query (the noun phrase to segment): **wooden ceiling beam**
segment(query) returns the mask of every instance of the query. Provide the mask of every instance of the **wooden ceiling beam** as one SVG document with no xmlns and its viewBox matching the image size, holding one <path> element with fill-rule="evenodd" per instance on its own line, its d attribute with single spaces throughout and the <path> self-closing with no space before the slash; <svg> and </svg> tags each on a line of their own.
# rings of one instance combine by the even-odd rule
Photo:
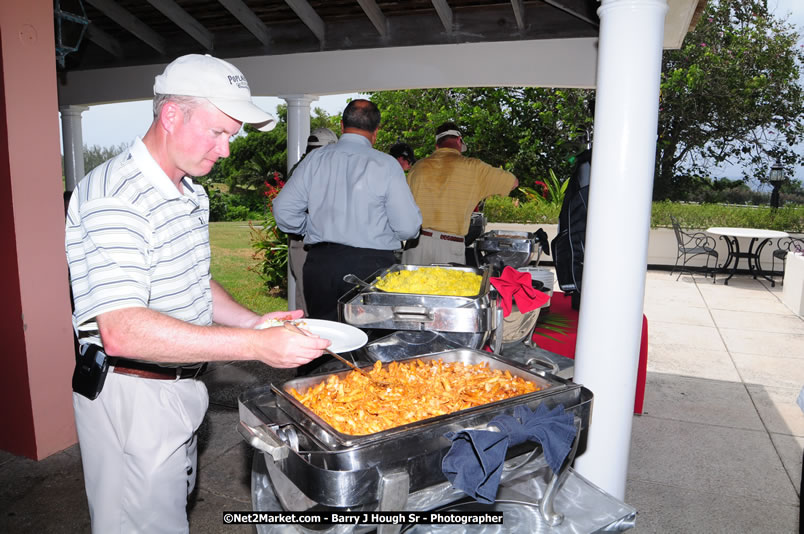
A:
<svg viewBox="0 0 804 534">
<path fill-rule="evenodd" d="M 147 0 L 153 7 L 159 11 L 175 24 L 182 30 L 199 43 L 208 51 L 212 51 L 214 47 L 214 37 L 212 33 L 206 29 L 203 25 L 180 6 L 172 0 Z"/>
<path fill-rule="evenodd" d="M 447 33 L 453 33 L 453 13 L 446 0 L 432 0 L 432 3 Z"/>
<path fill-rule="evenodd" d="M 588 3 L 577 0 L 541 0 L 545 3 L 570 15 L 578 19 L 588 23 L 595 27 L 599 27 L 599 22 L 596 18 L 596 11 L 594 8 L 594 3 L 591 7 Z"/>
<path fill-rule="evenodd" d="M 517 26 L 520 31 L 523 31 L 525 28 L 525 19 L 524 6 L 521 0 L 511 0 L 512 7 L 516 21 Z"/>
<path fill-rule="evenodd" d="M 163 55 L 167 55 L 165 38 L 163 38 L 135 16 L 112 0 L 85 0 L 90 4 L 102 12 L 112 20 L 126 30 L 158 52 Z"/>
<path fill-rule="evenodd" d="M 260 18 L 241 0 L 218 0 L 245 28 L 265 46 L 270 46 L 271 34 L 270 30 Z"/>
<path fill-rule="evenodd" d="M 316 12 L 312 6 L 305 0 L 284 0 L 287 4 L 313 33 L 322 44 L 325 39 L 325 23 Z"/>
<path fill-rule="evenodd" d="M 383 38 L 387 37 L 388 31 L 388 27 L 386 18 L 377 4 L 375 0 L 358 0 L 359 4 L 381 36 Z"/>
<path fill-rule="evenodd" d="M 124 55 L 122 46 L 118 40 L 90 23 L 87 28 L 86 36 L 88 39 L 108 52 L 114 57 L 122 59 Z"/>
</svg>

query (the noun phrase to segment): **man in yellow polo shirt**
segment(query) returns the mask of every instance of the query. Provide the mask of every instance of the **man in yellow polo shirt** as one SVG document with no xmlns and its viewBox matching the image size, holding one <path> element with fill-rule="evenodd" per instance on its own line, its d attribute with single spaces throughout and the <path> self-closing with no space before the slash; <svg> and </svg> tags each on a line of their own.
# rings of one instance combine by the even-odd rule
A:
<svg viewBox="0 0 804 534">
<path fill-rule="evenodd" d="M 479 159 L 462 156 L 466 149 L 460 130 L 453 122 L 445 122 L 436 129 L 436 151 L 428 157 L 418 161 L 410 170 L 407 179 L 415 200 L 422 214 L 423 222 L 418 245 L 403 251 L 403 262 L 407 264 L 424 265 L 435 263 L 466 263 L 464 237 L 468 233 L 472 212 L 481 201 L 493 195 L 506 195 L 518 185 L 518 180 L 513 174 L 485 163 Z"/>
</svg>

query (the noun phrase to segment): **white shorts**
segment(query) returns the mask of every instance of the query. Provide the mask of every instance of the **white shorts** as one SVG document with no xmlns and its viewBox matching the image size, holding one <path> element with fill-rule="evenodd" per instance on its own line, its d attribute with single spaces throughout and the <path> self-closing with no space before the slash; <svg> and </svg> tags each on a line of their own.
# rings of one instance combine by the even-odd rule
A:
<svg viewBox="0 0 804 534">
<path fill-rule="evenodd" d="M 187 497 L 195 485 L 197 452 L 196 431 L 202 422 L 208 406 L 208 393 L 204 383 L 193 379 L 171 380 L 157 380 L 113 373 L 110 368 L 101 394 L 94 401 L 74 393 L 73 401 L 93 533 L 187 533 L 189 529 L 186 512 Z"/>
</svg>

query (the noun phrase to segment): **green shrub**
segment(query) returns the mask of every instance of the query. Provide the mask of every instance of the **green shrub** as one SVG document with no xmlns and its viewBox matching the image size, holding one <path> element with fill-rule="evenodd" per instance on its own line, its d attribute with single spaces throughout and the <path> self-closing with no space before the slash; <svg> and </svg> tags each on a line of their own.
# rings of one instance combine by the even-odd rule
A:
<svg viewBox="0 0 804 534">
<path fill-rule="evenodd" d="M 220 222 L 226 220 L 227 209 L 226 194 L 216 189 L 208 188 L 210 217 L 210 222 Z"/>
<path fill-rule="evenodd" d="M 259 261 L 256 270 L 266 284 L 269 296 L 287 297 L 288 275 L 288 237 L 276 225 L 273 214 L 269 211 L 261 227 L 256 227 L 250 222 L 252 248 L 256 249 L 255 258 Z"/>
<path fill-rule="evenodd" d="M 496 196 L 486 199 L 483 210 L 489 222 L 496 222 L 538 224 L 557 224 L 560 205 L 537 201 L 533 202 L 521 202 L 511 197 Z"/>
<path fill-rule="evenodd" d="M 288 285 L 288 259 L 289 253 L 288 236 L 278 228 L 271 209 L 272 203 L 285 183 L 278 173 L 274 173 L 273 180 L 265 182 L 264 199 L 264 219 L 260 229 L 250 223 L 252 246 L 256 251 L 255 257 L 259 262 L 257 270 L 265 282 L 269 295 L 286 297 Z"/>
<path fill-rule="evenodd" d="M 653 203 L 651 227 L 671 227 L 670 215 L 675 216 L 682 227 L 688 228 L 703 229 L 715 226 L 724 227 L 745 227 L 778 230 L 796 233 L 804 233 L 804 206 L 785 206 L 774 210 L 768 206 L 739 206 L 715 204 L 685 204 L 666 201 Z"/>
<path fill-rule="evenodd" d="M 700 204 L 663 201 L 653 203 L 652 210 L 651 227 L 671 227 L 670 215 L 676 216 L 682 227 L 688 228 L 703 229 L 715 226 L 728 227 L 746 227 L 779 230 L 794 233 L 804 233 L 804 205 L 787 205 L 774 210 L 767 206 L 741 206 L 718 204 Z M 543 202 L 521 202 L 509 197 L 498 196 L 487 199 L 484 208 L 484 212 L 489 222 L 497 222 L 531 224 L 557 224 L 561 206 L 547 204 Z"/>
<path fill-rule="evenodd" d="M 244 221 L 249 219 L 251 212 L 247 206 L 237 205 L 229 205 L 226 212 L 225 219 L 227 221 Z"/>
</svg>

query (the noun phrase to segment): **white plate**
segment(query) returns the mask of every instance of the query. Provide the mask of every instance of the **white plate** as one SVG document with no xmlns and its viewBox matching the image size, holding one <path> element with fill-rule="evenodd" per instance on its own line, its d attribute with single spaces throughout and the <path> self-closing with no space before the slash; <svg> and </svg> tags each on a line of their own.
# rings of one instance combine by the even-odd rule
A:
<svg viewBox="0 0 804 534">
<path fill-rule="evenodd" d="M 322 338 L 329 339 L 332 343 L 328 348 L 332 351 L 338 353 L 351 351 L 364 346 L 368 340 L 367 334 L 361 330 L 353 326 L 338 322 L 307 318 L 302 318 L 299 326 L 317 335 Z"/>
<path fill-rule="evenodd" d="M 312 333 L 322 338 L 330 340 L 332 344 L 327 348 L 337 353 L 346 352 L 357 349 L 365 345 L 368 340 L 367 334 L 358 328 L 339 322 L 308 318 L 303 318 L 294 321 L 299 327 Z M 280 326 L 276 324 L 264 323 L 256 328 L 265 328 L 273 326 Z"/>
</svg>

